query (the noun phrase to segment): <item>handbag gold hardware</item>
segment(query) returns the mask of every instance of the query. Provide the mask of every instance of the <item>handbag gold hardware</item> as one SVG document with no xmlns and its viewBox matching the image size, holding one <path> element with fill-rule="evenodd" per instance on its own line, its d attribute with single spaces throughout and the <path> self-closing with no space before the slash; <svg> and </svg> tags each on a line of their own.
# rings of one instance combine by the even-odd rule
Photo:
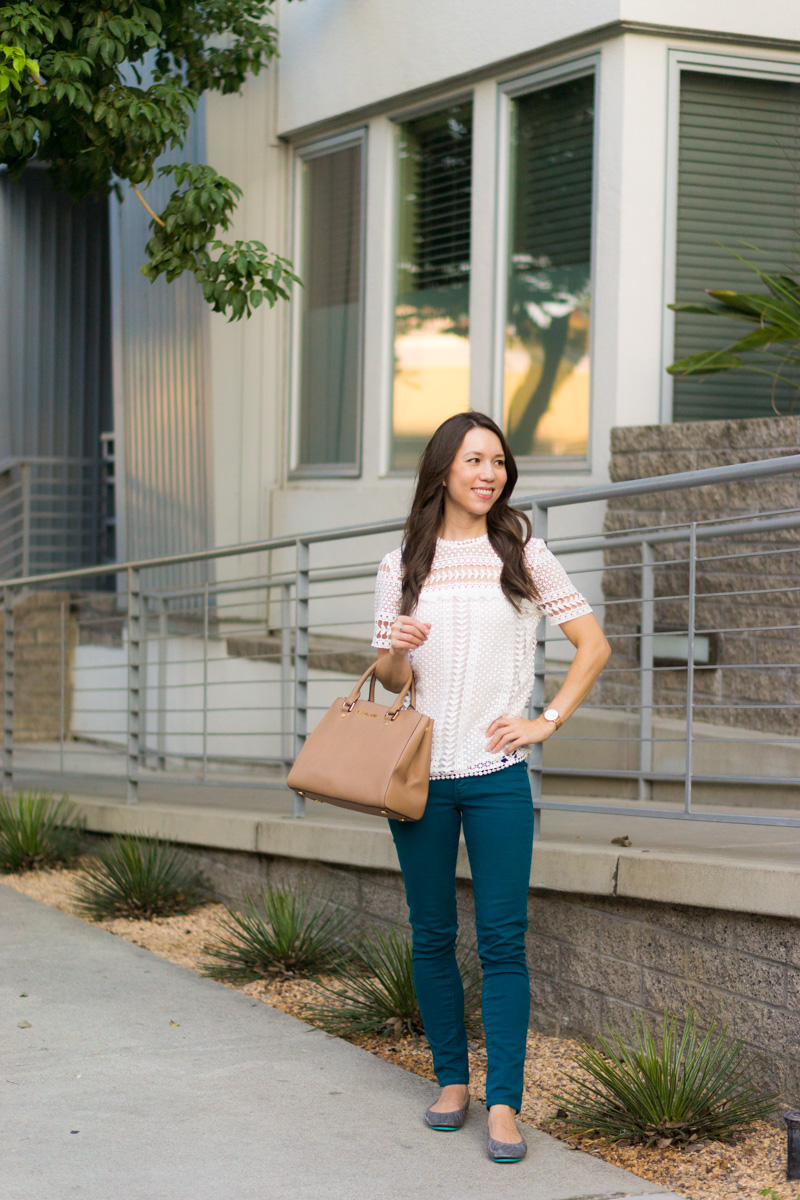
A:
<svg viewBox="0 0 800 1200">
<path fill-rule="evenodd" d="M 412 671 L 392 705 L 386 706 L 374 702 L 377 660 L 363 674 L 349 696 L 337 698 L 307 738 L 288 775 L 287 784 L 300 795 L 337 806 L 405 821 L 419 820 L 425 808 L 429 786 L 433 720 L 415 709 L 416 689 Z M 361 700 L 361 690 L 368 677 L 370 681 L 368 700 Z M 354 719 L 363 716 L 375 718 L 369 721 Z M 407 694 L 410 705 L 402 707 Z"/>
</svg>

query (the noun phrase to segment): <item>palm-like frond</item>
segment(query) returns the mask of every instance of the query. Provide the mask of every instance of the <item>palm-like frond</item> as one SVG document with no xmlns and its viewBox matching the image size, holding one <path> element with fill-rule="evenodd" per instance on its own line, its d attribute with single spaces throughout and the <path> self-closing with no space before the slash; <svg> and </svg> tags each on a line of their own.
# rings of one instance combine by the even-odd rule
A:
<svg viewBox="0 0 800 1200">
<path fill-rule="evenodd" d="M 757 275 L 766 288 L 766 293 L 748 293 L 725 289 L 709 289 L 710 303 L 679 302 L 667 306 L 675 312 L 697 313 L 755 324 L 756 328 L 722 349 L 698 353 L 676 361 L 666 369 L 674 376 L 705 375 L 736 369 L 767 375 L 777 382 L 786 380 L 785 367 L 800 365 L 800 282 L 788 275 L 766 272 L 734 251 L 729 251 Z M 780 365 L 776 371 L 765 364 L 770 358 L 777 359 Z M 756 355 L 756 360 L 741 358 L 742 355 Z"/>
</svg>

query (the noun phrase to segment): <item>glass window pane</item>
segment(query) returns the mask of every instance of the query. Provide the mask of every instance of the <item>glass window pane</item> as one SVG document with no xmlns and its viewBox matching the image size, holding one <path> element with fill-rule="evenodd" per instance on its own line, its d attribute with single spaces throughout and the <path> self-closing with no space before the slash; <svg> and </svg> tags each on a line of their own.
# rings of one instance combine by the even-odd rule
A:
<svg viewBox="0 0 800 1200">
<path fill-rule="evenodd" d="M 705 288 L 761 293 L 767 289 L 739 256 L 767 273 L 797 275 L 797 236 L 800 225 L 800 84 L 684 70 L 681 75 L 675 300 L 701 304 L 709 302 Z M 797 363 L 783 362 L 769 355 L 759 362 L 746 355 L 743 360 L 767 373 L 736 370 L 701 376 L 673 377 L 673 420 L 681 421 L 768 416 L 795 411 L 800 375 Z M 725 348 L 753 328 L 734 320 L 711 319 L 707 315 L 683 312 L 675 317 L 674 359 Z"/>
<path fill-rule="evenodd" d="M 303 269 L 299 401 L 299 466 L 356 465 L 358 461 L 358 411 L 359 407 L 362 309 L 362 147 L 358 143 L 306 160 L 303 166 L 304 221 L 302 259 Z"/>
<path fill-rule="evenodd" d="M 515 456 L 583 456 L 587 453 L 590 391 L 589 362 L 590 279 L 592 204 L 594 77 L 589 75 L 542 89 L 512 101 L 512 166 L 507 309 L 504 366 L 504 430 Z"/>
<path fill-rule="evenodd" d="M 429 437 L 446 417 L 469 408 L 469 301 L 472 135 L 472 105 L 464 103 L 401 125 L 400 143 L 399 233 L 395 319 L 392 462 L 392 469 L 414 468 Z"/>
</svg>

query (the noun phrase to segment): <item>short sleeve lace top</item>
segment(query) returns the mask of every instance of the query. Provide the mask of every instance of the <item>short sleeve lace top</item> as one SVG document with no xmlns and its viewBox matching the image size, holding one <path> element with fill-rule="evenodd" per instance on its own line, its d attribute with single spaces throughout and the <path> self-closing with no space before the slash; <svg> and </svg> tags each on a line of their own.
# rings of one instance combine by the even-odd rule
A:
<svg viewBox="0 0 800 1200">
<path fill-rule="evenodd" d="M 438 539 L 430 572 L 423 586 L 414 615 L 432 625 L 426 643 L 408 655 L 415 677 L 418 710 L 434 719 L 431 778 L 445 778 L 489 773 L 526 759 L 529 750 L 521 748 L 509 754 L 487 752 L 486 730 L 495 718 L 524 716 L 533 685 L 536 629 L 543 612 L 556 626 L 593 611 L 541 539 L 531 538 L 525 545 L 525 559 L 540 597 L 539 604 L 524 600 L 518 613 L 500 589 L 501 560 L 485 535 L 461 541 Z M 376 583 L 374 648 L 390 648 L 390 628 L 398 615 L 402 589 L 401 550 L 396 548 L 381 560 Z"/>
</svg>

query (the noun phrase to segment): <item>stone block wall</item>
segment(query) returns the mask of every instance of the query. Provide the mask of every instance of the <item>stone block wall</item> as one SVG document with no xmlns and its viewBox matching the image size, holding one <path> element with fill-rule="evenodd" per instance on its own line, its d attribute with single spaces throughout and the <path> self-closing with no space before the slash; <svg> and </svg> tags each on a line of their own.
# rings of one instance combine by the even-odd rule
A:
<svg viewBox="0 0 800 1200">
<path fill-rule="evenodd" d="M 695 719 L 790 735 L 800 734 L 800 530 L 698 542 L 696 629 L 716 631 L 717 663 L 695 671 Z M 628 480 L 800 453 L 800 417 L 771 418 L 615 428 L 611 433 L 611 480 Z M 663 526 L 797 508 L 800 501 L 800 481 L 795 475 L 619 499 L 609 502 L 605 525 L 607 531 Z M 636 707 L 640 699 L 638 669 L 641 573 L 639 549 L 619 549 L 606 552 L 603 589 L 606 602 L 605 629 L 613 638 L 614 654 L 601 687 L 603 703 Z M 656 547 L 655 628 L 687 630 L 689 569 L 686 542 Z M 657 716 L 685 718 L 686 670 L 665 668 L 655 671 L 655 700 Z"/>
<path fill-rule="evenodd" d="M 635 1012 L 658 1028 L 665 1008 L 681 1018 L 692 1006 L 705 1027 L 715 1018 L 762 1057 L 764 1083 L 777 1089 L 793 1107 L 800 1104 L 800 925 L 797 921 L 611 897 L 586 896 L 532 889 L 529 895 L 528 958 L 532 988 L 531 1028 L 547 1034 L 592 1036 L 612 1021 L 625 1030 Z M 407 909 L 400 873 L 328 865 L 242 852 L 185 847 L 187 854 L 202 863 L 222 899 L 234 905 L 246 891 L 256 896 L 260 885 L 268 881 L 311 885 L 351 911 L 354 929 L 387 923 L 407 931 Z M 457 881 L 459 924 L 468 943 L 474 941 L 474 909 L 471 883 Z"/>
<path fill-rule="evenodd" d="M 20 595 L 14 606 L 14 738 L 19 742 L 58 740 L 62 732 L 67 736 L 70 728 L 72 696 L 72 669 L 78 637 L 78 629 L 69 592 L 44 591 Z M 0 608 L 0 637 L 4 630 L 4 614 Z M 62 710 L 62 675 L 64 680 Z"/>
</svg>

